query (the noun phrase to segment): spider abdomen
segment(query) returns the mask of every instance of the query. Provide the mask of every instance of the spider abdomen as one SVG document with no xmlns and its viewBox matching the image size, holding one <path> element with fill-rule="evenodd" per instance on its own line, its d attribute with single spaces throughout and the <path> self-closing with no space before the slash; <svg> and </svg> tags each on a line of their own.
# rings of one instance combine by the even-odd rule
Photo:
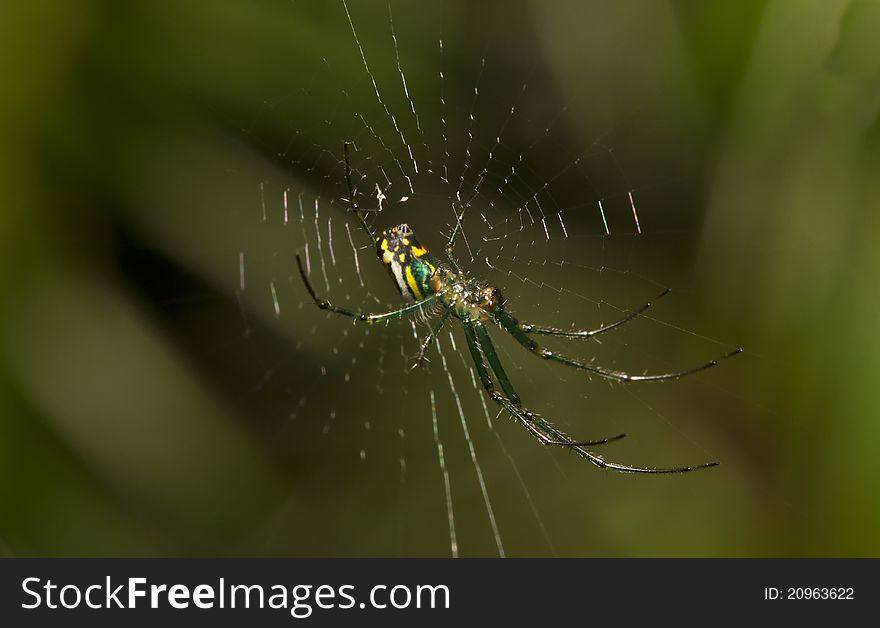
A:
<svg viewBox="0 0 880 628">
<path fill-rule="evenodd" d="M 438 262 L 416 238 L 408 224 L 401 224 L 384 231 L 376 240 L 377 254 L 386 266 L 405 300 L 410 302 L 419 301 L 436 292 L 432 285 L 432 278 L 438 269 Z"/>
<path fill-rule="evenodd" d="M 418 240 L 408 224 L 400 224 L 382 232 L 376 239 L 376 251 L 391 275 L 404 299 L 409 302 L 420 301 L 433 294 L 439 295 L 444 304 L 451 307 L 458 318 L 465 321 L 488 321 L 495 309 L 503 304 L 503 297 L 499 289 L 486 286 L 477 281 L 454 272 L 434 258 Z"/>
</svg>

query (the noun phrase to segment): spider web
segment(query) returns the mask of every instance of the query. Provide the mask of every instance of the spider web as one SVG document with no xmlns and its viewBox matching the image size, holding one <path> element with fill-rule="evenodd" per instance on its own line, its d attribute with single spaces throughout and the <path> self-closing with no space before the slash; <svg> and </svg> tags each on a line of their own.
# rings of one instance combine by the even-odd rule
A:
<svg viewBox="0 0 880 628">
<path fill-rule="evenodd" d="M 428 368 L 412 371 L 413 358 L 428 330 L 427 316 L 370 327 L 316 309 L 298 276 L 295 255 L 300 252 L 314 289 L 334 303 L 360 312 L 399 309 L 400 298 L 348 204 L 342 146 L 349 141 L 355 201 L 375 231 L 406 221 L 437 256 L 459 217 L 463 231 L 456 250 L 466 271 L 503 290 L 513 314 L 524 321 L 567 328 L 593 328 L 616 320 L 672 286 L 674 293 L 625 326 L 594 341 L 547 340 L 547 346 L 606 367 L 641 373 L 677 370 L 723 354 L 732 347 L 699 333 L 686 270 L 692 227 L 673 210 L 682 199 L 681 162 L 664 155 L 660 165 L 638 153 L 645 146 L 673 148 L 636 106 L 612 107 L 608 98 L 569 102 L 544 57 L 549 57 L 527 18 L 500 23 L 497 8 L 472 18 L 464 29 L 460 6 L 344 3 L 297 4 L 325 36 L 291 75 L 292 92 L 266 100 L 264 111 L 245 132 L 249 142 L 270 158 L 254 185 L 254 205 L 241 211 L 236 284 L 244 328 L 260 373 L 254 392 L 273 398 L 266 411 L 277 423 L 276 443 L 287 451 L 299 477 L 268 535 L 282 535 L 290 520 L 308 520 L 309 540 L 297 552 L 328 555 L 530 555 L 614 552 L 615 532 L 603 517 L 658 486 L 600 471 L 562 451 L 545 450 L 490 401 L 477 380 L 456 320 L 449 323 L 430 354 Z M 666 467 L 713 459 L 705 435 L 675 419 L 684 405 L 724 389 L 714 371 L 686 381 L 640 388 L 615 385 L 535 359 L 499 330 L 492 330 L 499 355 L 525 404 L 577 438 L 592 439 L 629 431 L 631 438 L 600 452 L 610 460 Z M 589 495 L 612 496 L 613 506 L 605 510 L 590 502 Z M 678 476 L 679 487 L 703 480 Z"/>
</svg>

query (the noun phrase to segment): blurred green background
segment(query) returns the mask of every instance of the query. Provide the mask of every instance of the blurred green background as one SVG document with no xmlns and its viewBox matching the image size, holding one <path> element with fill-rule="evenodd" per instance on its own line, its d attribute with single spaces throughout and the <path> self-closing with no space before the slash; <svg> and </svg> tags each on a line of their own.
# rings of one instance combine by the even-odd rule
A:
<svg viewBox="0 0 880 628">
<path fill-rule="evenodd" d="M 521 356 L 508 340 L 499 339 L 502 356 L 528 405 L 587 438 L 627 431 L 631 438 L 602 452 L 613 460 L 659 466 L 720 459 L 717 469 L 665 478 L 614 475 L 540 446 L 489 407 L 447 342 L 444 349 L 494 515 L 495 535 L 447 376 L 436 357 L 430 371 L 406 374 L 401 354 L 416 351 L 409 326 L 365 332 L 315 310 L 295 276 L 293 252 L 304 244 L 299 225 L 286 231 L 278 218 L 282 190 L 323 197 L 322 221 L 334 215 L 328 200 L 341 198 L 338 148 L 361 112 L 382 140 L 397 142 L 363 69 L 343 7 L 338 2 L 34 2 L 0 4 L 0 250 L 4 292 L 0 309 L 0 555 L 72 555 L 450 555 L 449 520 L 429 401 L 433 391 L 449 477 L 458 552 L 473 555 L 516 555 L 687 556 L 875 556 L 880 554 L 880 287 L 880 3 L 873 0 L 674 2 L 393 2 L 393 27 L 419 114 L 437 123 L 442 68 L 453 152 L 460 155 L 469 113 L 480 112 L 476 127 L 498 129 L 512 101 L 520 104 L 504 139 L 509 165 L 567 105 L 551 137 L 530 153 L 537 185 L 602 137 L 597 169 L 614 162 L 612 191 L 636 190 L 645 233 L 632 238 L 626 203 L 616 206 L 620 238 L 597 238 L 595 209 L 567 212 L 572 238 L 531 251 L 531 258 L 624 270 L 596 272 L 534 264 L 526 285 L 501 272 L 496 278 L 525 320 L 539 314 L 553 324 L 608 322 L 607 300 L 626 310 L 668 285 L 674 291 L 631 331 L 597 348 L 615 367 L 652 370 L 694 364 L 742 344 L 746 354 L 691 380 L 634 389 L 608 386 Z M 398 78 L 387 3 L 350 1 L 352 20 L 383 91 Z M 360 289 L 352 271 L 334 289 L 365 308 L 394 302 L 393 289 L 367 250 L 359 255 L 372 300 L 351 295 Z M 420 221 L 424 241 L 438 242 L 452 212 L 433 210 L 427 193 L 387 219 Z M 354 159 L 366 169 L 385 159 L 378 139 L 366 133 Z M 558 206 L 577 208 L 579 190 L 560 181 Z M 570 295 L 593 295 L 595 280 L 604 291 L 592 310 Z M 388 96 L 387 105 L 410 124 L 406 101 Z M 421 145 L 439 165 L 443 152 L 435 138 Z M 280 315 L 274 315 L 268 281 L 279 289 Z M 239 255 L 246 257 L 247 288 L 240 291 Z M 261 197 L 276 218 L 261 223 Z M 571 289 L 569 295 L 540 287 L 541 281 Z M 341 211 L 333 235 L 345 238 Z"/>
</svg>

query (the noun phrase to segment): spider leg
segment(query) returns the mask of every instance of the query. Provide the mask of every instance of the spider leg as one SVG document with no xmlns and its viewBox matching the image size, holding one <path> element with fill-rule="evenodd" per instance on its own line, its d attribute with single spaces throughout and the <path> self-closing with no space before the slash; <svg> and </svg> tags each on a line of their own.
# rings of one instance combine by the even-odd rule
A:
<svg viewBox="0 0 880 628">
<path fill-rule="evenodd" d="M 462 273 L 461 267 L 451 248 L 446 248 L 446 256 L 448 261 L 454 272 L 458 273 L 458 274 Z"/>
<path fill-rule="evenodd" d="M 610 462 L 584 448 L 621 439 L 623 435 L 599 441 L 585 442 L 576 442 L 549 422 L 497 392 L 487 370 L 480 348 L 481 346 L 496 376 L 504 372 L 490 339 L 482 323 L 464 323 L 464 329 L 467 343 L 482 384 L 492 399 L 510 413 L 512 417 L 529 431 L 531 435 L 544 445 L 555 445 L 567 447 L 596 466 L 624 473 L 664 474 L 673 473 L 682 473 L 715 466 L 720 463 L 714 461 L 698 465 L 667 468 L 639 467 Z M 500 383 L 508 380 L 506 376 L 498 378 Z M 478 335 L 485 341 L 478 344 Z"/>
<path fill-rule="evenodd" d="M 414 369 L 423 365 L 426 360 L 425 354 L 430 345 L 439 333 L 446 321 L 447 321 L 453 310 L 453 306 L 447 306 L 447 307 L 436 320 L 432 326 L 429 335 L 426 337 L 421 346 L 415 362 L 412 368 Z"/>
<path fill-rule="evenodd" d="M 462 222 L 467 206 L 466 206 L 459 212 L 454 210 L 455 214 L 456 222 L 453 228 L 453 230 L 448 239 L 445 249 L 448 256 L 452 253 L 458 236 L 462 229 Z"/>
<path fill-rule="evenodd" d="M 683 473 L 716 466 L 718 462 L 714 461 L 697 465 L 667 468 L 639 467 L 606 461 L 602 456 L 595 454 L 584 448 L 592 443 L 578 443 L 570 440 L 569 437 L 549 422 L 526 410 L 512 405 L 502 398 L 499 402 L 514 418 L 526 427 L 542 444 L 567 446 L 578 455 L 600 468 L 605 468 L 624 473 L 660 474 Z M 600 444 L 621 438 L 617 437 L 603 441 L 599 441 L 592 444 Z M 531 422 L 539 422 L 541 430 L 545 430 L 547 435 Z M 551 434 L 556 440 L 552 440 L 547 434 Z"/>
<path fill-rule="evenodd" d="M 478 181 L 470 198 L 464 205 L 460 212 L 453 207 L 455 214 L 456 221 L 452 232 L 446 244 L 445 251 L 450 264 L 455 272 L 462 273 L 461 268 L 453 253 L 454 247 L 458 237 L 463 230 L 463 220 L 465 213 L 480 193 L 480 189 L 487 174 L 485 167 L 482 172 L 478 175 Z"/>
<path fill-rule="evenodd" d="M 493 400 L 507 410 L 513 418 L 528 430 L 532 436 L 545 445 L 552 445 L 572 448 L 601 445 L 624 438 L 625 434 L 593 441 L 575 441 L 534 413 L 521 407 L 519 398 L 513 389 L 498 359 L 488 335 L 482 323 L 464 323 L 464 329 L 467 343 L 481 383 Z M 483 358 L 484 352 L 504 391 L 504 395 L 496 391 Z M 594 454 L 587 452 L 587 458 L 595 463 L 593 458 L 602 459 Z"/>
<path fill-rule="evenodd" d="M 349 153 L 349 146 L 353 143 L 348 141 L 344 141 L 343 146 L 345 173 L 345 178 L 349 196 L 347 211 L 352 212 L 357 216 L 362 228 L 368 237 L 370 246 L 375 246 L 376 242 L 375 233 L 366 221 L 364 214 L 367 212 L 377 212 L 381 209 L 362 209 L 358 207 L 354 200 L 355 191 L 352 184 L 351 169 Z"/>
<path fill-rule="evenodd" d="M 658 300 L 669 294 L 671 289 L 667 288 L 650 301 L 649 301 L 637 309 L 630 312 L 622 318 L 618 320 L 591 330 L 565 330 L 557 328 L 536 325 L 525 323 L 520 323 L 521 330 L 528 334 L 534 333 L 562 337 L 587 339 L 609 331 L 630 321 L 643 313 L 647 310 Z"/>
<path fill-rule="evenodd" d="M 501 306 L 496 306 L 493 314 L 497 322 L 521 344 L 536 356 L 596 374 L 607 379 L 622 382 L 662 381 L 685 377 L 716 366 L 719 362 L 734 356 L 742 352 L 742 348 L 738 348 L 716 359 L 686 370 L 667 373 L 647 375 L 638 375 L 606 368 L 578 361 L 543 348 L 526 333 L 518 321 Z"/>
<path fill-rule="evenodd" d="M 462 214 L 456 214 L 456 220 L 458 221 L 454 230 L 446 246 L 445 251 L 446 257 L 450 265 L 455 273 L 461 274 L 462 270 L 459 262 L 454 253 L 454 242 L 457 235 L 457 231 L 459 228 L 461 217 L 463 217 L 463 211 Z"/>
<path fill-rule="evenodd" d="M 382 313 L 364 313 L 333 305 L 328 301 L 318 296 L 308 279 L 299 254 L 297 254 L 296 259 L 300 274 L 307 290 L 315 303 L 319 308 L 350 317 L 362 322 L 369 324 L 379 323 L 402 318 L 423 310 L 427 306 L 434 304 L 439 297 L 435 293 L 415 303 L 393 311 Z"/>
</svg>

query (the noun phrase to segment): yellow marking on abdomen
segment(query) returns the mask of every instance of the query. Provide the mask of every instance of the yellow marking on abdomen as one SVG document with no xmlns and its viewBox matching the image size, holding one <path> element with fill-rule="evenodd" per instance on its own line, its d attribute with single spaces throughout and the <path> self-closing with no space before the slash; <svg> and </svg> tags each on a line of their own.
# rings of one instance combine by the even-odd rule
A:
<svg viewBox="0 0 880 628">
<path fill-rule="evenodd" d="M 405 275 L 407 283 L 411 290 L 416 300 L 421 300 L 424 298 L 417 284 L 414 276 L 409 265 L 405 266 Z"/>
</svg>

